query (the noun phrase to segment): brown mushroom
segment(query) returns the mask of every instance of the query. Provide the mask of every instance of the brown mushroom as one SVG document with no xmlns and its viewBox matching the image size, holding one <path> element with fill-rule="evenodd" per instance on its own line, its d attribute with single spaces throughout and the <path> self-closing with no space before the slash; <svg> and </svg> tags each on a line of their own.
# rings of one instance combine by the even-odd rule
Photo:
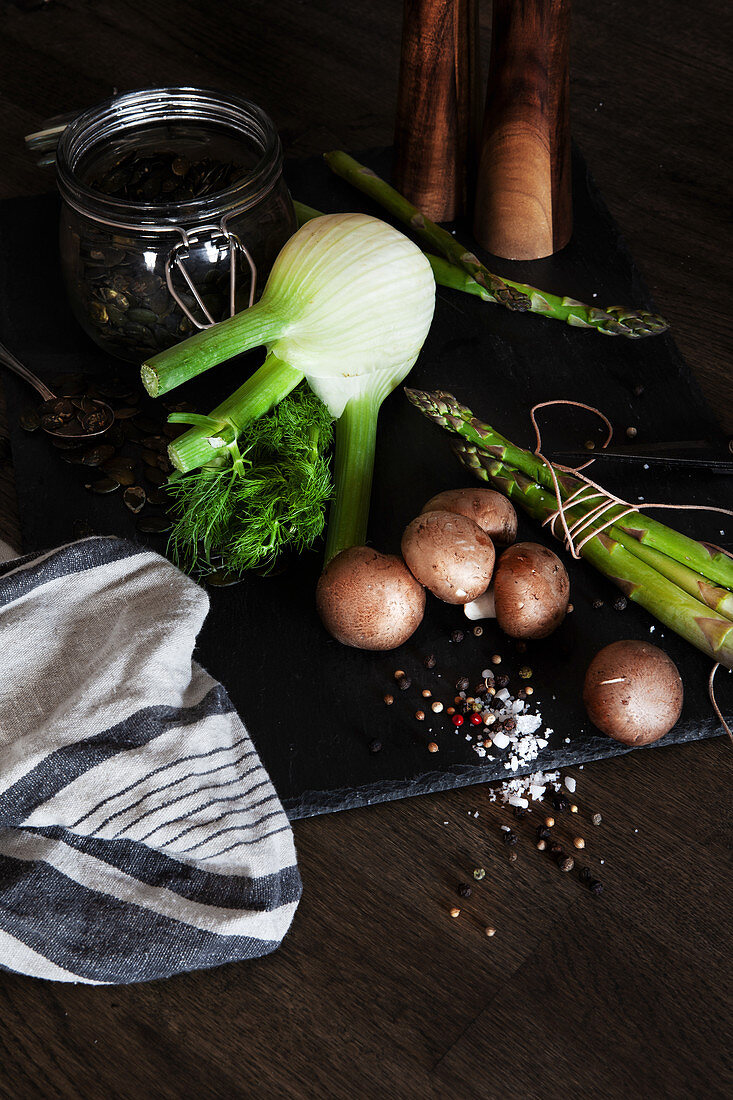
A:
<svg viewBox="0 0 733 1100">
<path fill-rule="evenodd" d="M 583 698 L 589 718 L 598 728 L 612 738 L 629 745 L 644 745 L 664 737 L 679 719 L 683 701 L 683 685 L 678 671 L 672 660 L 659 648 L 643 641 L 621 640 L 604 647 L 594 657 L 585 675 Z"/>
<path fill-rule="evenodd" d="M 475 599 L 489 586 L 496 557 L 492 540 L 474 521 L 462 515 L 446 511 L 429 511 L 415 518 L 406 528 L 402 538 L 401 549 L 406 564 L 417 580 L 431 590 L 439 599 L 452 604 L 464 604 Z"/>
<path fill-rule="evenodd" d="M 425 591 L 398 556 L 383 554 L 367 546 L 356 546 L 344 550 L 329 561 L 319 579 L 316 592 L 316 607 L 324 626 L 336 639 L 346 645 L 367 650 L 391 650 L 408 639 L 422 621 L 425 605 Z"/>
<path fill-rule="evenodd" d="M 567 612 L 570 588 L 567 572 L 562 562 L 551 550 L 539 544 L 526 542 L 513 544 L 499 558 L 493 583 L 496 619 L 502 630 L 511 637 L 519 638 L 540 639 L 550 635 L 562 622 Z"/>
<path fill-rule="evenodd" d="M 427 502 L 422 509 L 422 513 L 433 511 L 447 511 L 463 515 L 472 520 L 488 534 L 496 545 L 504 546 L 515 542 L 517 531 L 517 514 L 511 502 L 499 492 L 486 488 L 477 487 L 448 490 L 440 493 Z"/>
</svg>

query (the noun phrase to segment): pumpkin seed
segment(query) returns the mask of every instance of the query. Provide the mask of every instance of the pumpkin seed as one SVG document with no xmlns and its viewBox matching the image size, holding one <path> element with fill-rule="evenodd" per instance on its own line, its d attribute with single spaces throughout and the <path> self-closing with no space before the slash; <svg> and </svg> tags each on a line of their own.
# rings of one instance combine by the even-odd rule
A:
<svg viewBox="0 0 733 1100">
<path fill-rule="evenodd" d="M 138 520 L 136 525 L 137 529 L 140 533 L 153 534 L 162 534 L 167 532 L 172 528 L 172 523 L 166 516 L 157 516 L 153 515 L 142 518 Z"/>
<path fill-rule="evenodd" d="M 133 463 L 130 460 L 118 457 L 113 457 L 102 463 L 101 467 L 109 476 L 118 481 L 120 485 L 126 487 L 135 485 L 135 476 Z"/>
<path fill-rule="evenodd" d="M 123 495 L 124 503 L 133 514 L 139 513 L 146 503 L 146 494 L 144 489 L 139 486 L 132 485 L 125 489 Z"/>
<path fill-rule="evenodd" d="M 103 477 L 95 482 L 86 484 L 85 488 L 95 493 L 105 495 L 115 491 L 120 487 L 119 482 L 110 477 Z"/>
</svg>

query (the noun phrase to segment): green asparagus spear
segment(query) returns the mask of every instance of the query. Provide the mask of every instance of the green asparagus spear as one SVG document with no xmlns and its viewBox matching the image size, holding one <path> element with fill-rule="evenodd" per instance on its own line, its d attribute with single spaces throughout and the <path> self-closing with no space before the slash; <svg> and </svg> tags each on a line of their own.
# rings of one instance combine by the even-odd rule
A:
<svg viewBox="0 0 733 1100">
<path fill-rule="evenodd" d="M 521 471 L 554 494 L 554 484 L 548 467 L 533 453 L 515 445 L 490 426 L 477 419 L 469 409 L 459 403 L 452 395 L 439 391 L 430 393 L 406 388 L 407 396 L 428 418 L 478 447 L 490 456 Z M 657 550 L 697 573 L 713 585 L 733 591 L 733 559 L 716 548 L 689 538 L 635 510 L 613 525 L 609 533 L 631 551 L 635 542 Z M 559 470 L 556 474 L 562 498 L 566 499 L 583 486 L 583 481 Z M 615 506 L 604 515 L 606 520 L 619 516 L 625 509 Z M 598 501 L 589 502 L 588 509 L 594 506 Z"/>
<path fill-rule="evenodd" d="M 658 620 L 695 646 L 712 659 L 733 669 L 733 623 L 695 598 L 628 550 L 605 531 L 596 534 L 581 547 L 581 556 L 619 587 L 629 599 L 651 612 Z M 539 523 L 544 523 L 556 510 L 556 501 L 553 495 L 521 472 L 463 440 L 455 440 L 454 450 L 465 467 L 506 495 Z M 583 515 L 582 509 L 569 506 L 568 515 L 571 522 Z"/>
<path fill-rule="evenodd" d="M 324 155 L 327 164 L 334 172 L 366 194 L 412 230 L 421 241 L 467 275 L 480 288 L 474 292 L 484 299 L 518 311 L 529 311 L 563 321 L 575 327 L 592 328 L 606 335 L 621 335 L 631 338 L 639 338 L 663 332 L 669 327 L 664 319 L 645 310 L 634 311 L 618 306 L 599 309 L 566 297 L 555 295 L 492 273 L 448 232 L 428 219 L 411 203 L 372 171 L 341 151 L 335 151 Z M 431 257 L 431 261 L 437 282 L 464 290 L 469 289 L 470 281 L 443 282 L 451 275 L 440 262 L 438 270 Z"/>
</svg>

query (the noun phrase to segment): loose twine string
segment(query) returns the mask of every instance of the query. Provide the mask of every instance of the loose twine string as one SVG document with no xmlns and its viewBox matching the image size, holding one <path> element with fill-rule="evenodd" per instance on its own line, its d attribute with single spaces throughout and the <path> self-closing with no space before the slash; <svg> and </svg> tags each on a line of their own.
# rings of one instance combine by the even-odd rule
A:
<svg viewBox="0 0 733 1100">
<path fill-rule="evenodd" d="M 601 449 L 606 449 L 613 438 L 613 428 L 607 417 L 598 409 L 583 403 L 564 399 L 556 399 L 535 404 L 530 411 L 531 422 L 535 432 L 536 445 L 533 453 L 550 472 L 558 509 L 544 521 L 543 526 L 548 525 L 553 536 L 559 538 L 556 528 L 557 520 L 561 522 L 566 548 L 574 559 L 579 559 L 584 544 L 630 514 L 651 509 L 702 510 L 720 513 L 733 517 L 732 510 L 716 506 L 651 502 L 634 505 L 606 490 L 581 472 L 595 461 L 593 457 L 576 468 L 550 462 L 542 452 L 542 438 L 535 414 L 541 409 L 561 405 L 583 409 L 599 417 L 605 424 L 607 433 Z M 721 662 L 715 662 L 711 671 L 708 683 L 709 696 L 716 715 L 733 742 L 733 734 L 716 701 L 714 690 L 714 679 Z M 584 483 L 578 489 L 563 501 L 556 470 L 573 475 Z M 600 502 L 585 516 L 569 523 L 565 511 L 574 505 L 587 503 L 592 500 Z M 708 544 L 732 559 L 733 554 L 714 544 Z M 623 510 L 614 516 L 610 510 L 619 507 Z"/>
</svg>

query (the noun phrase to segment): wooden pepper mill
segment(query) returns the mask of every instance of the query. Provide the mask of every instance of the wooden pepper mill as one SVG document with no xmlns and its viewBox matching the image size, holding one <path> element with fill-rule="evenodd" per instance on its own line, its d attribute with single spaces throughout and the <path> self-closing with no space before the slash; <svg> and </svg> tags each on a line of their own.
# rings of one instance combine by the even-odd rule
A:
<svg viewBox="0 0 733 1100">
<path fill-rule="evenodd" d="M 475 161 L 480 119 L 480 78 L 477 0 L 404 0 L 400 71 L 395 133 L 394 181 L 396 188 L 433 221 L 451 220 L 468 211 L 475 174 Z"/>
<path fill-rule="evenodd" d="M 474 235 L 483 248 L 497 256 L 520 260 L 540 258 L 556 252 L 568 242 L 572 231 L 572 211 L 569 114 L 569 57 L 568 52 L 570 0 L 494 0 L 491 56 L 474 207 Z"/>
</svg>

